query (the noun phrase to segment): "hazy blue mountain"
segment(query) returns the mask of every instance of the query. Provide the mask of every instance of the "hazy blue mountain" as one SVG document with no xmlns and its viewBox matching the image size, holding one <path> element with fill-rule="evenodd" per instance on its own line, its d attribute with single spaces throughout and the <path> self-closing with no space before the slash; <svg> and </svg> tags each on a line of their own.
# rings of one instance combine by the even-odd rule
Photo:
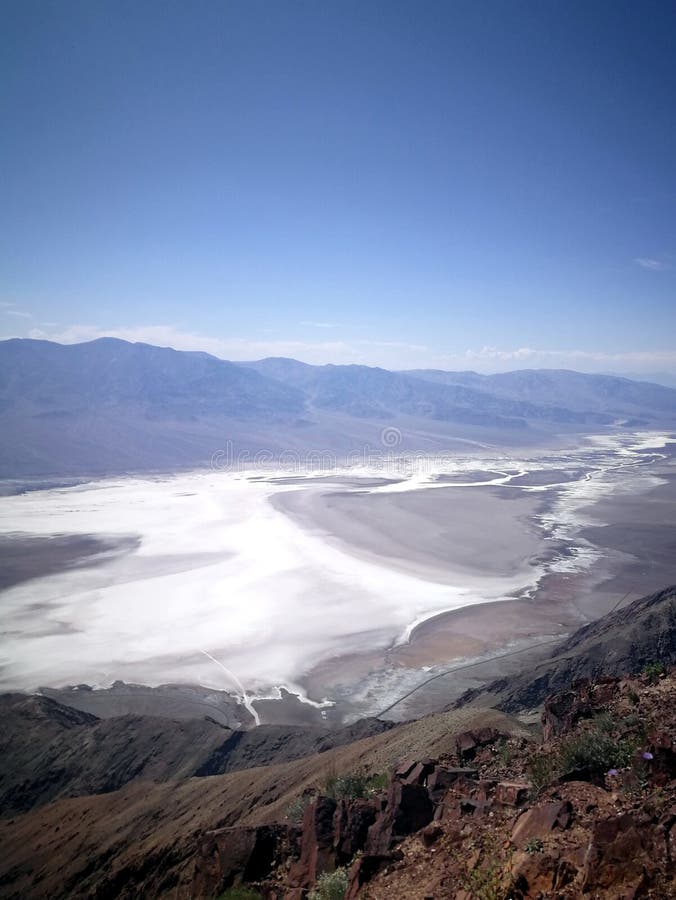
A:
<svg viewBox="0 0 676 900">
<path fill-rule="evenodd" d="M 274 358 L 248 363 L 231 363 L 203 353 L 186 352 L 106 338 L 84 344 L 62 345 L 44 341 L 12 340 L 0 343 L 0 476 L 70 475 L 155 469 L 161 470 L 206 464 L 227 445 L 237 453 L 327 450 L 339 454 L 378 444 L 383 426 L 395 426 L 402 431 L 401 449 L 433 451 L 446 449 L 455 437 L 501 444 L 537 442 L 556 432 L 603 429 L 616 423 L 638 427 L 676 427 L 676 389 L 628 379 L 563 371 L 531 370 L 488 376 L 437 371 L 395 372 L 363 366 L 313 366 L 290 359 Z"/>
<path fill-rule="evenodd" d="M 304 390 L 310 407 L 344 413 L 355 417 L 387 419 L 397 415 L 486 426 L 524 427 L 527 423 L 591 426 L 611 424 L 620 419 L 638 425 L 676 420 L 676 391 L 662 386 L 605 375 L 590 375 L 564 370 L 527 370 L 488 376 L 472 372 L 449 372 L 437 370 L 419 370 L 396 372 L 356 365 L 311 366 L 288 359 L 273 358 L 243 365 Z"/>
<path fill-rule="evenodd" d="M 672 419 L 674 415 L 676 393 L 674 389 L 658 384 L 609 375 L 579 373 L 571 370 L 529 369 L 486 376 L 471 372 L 448 372 L 441 370 L 410 370 L 406 374 L 426 381 L 447 386 L 468 385 L 499 398 L 516 400 L 550 408 L 565 408 L 571 411 L 604 414 L 614 418 L 639 417 L 655 418 L 663 414 Z"/>
<path fill-rule="evenodd" d="M 514 413 L 513 404 L 496 402 L 489 396 L 462 387 L 434 385 L 402 373 L 391 372 L 380 368 L 352 365 L 309 366 L 292 360 L 267 359 L 259 362 L 245 364 L 259 372 L 272 375 L 286 383 L 303 389 L 310 407 L 318 410 L 343 413 L 355 418 L 385 420 L 404 415 L 418 418 L 470 423 L 480 425 L 523 427 L 524 421 L 517 421 L 521 413 Z"/>
<path fill-rule="evenodd" d="M 106 338 L 82 344 L 64 345 L 43 341 L 15 340 L 0 342 L 0 475 L 85 474 L 134 470 L 162 470 L 206 463 L 234 437 L 247 449 L 266 448 L 269 442 L 265 428 L 281 430 L 304 419 L 306 398 L 297 389 L 204 353 L 191 353 Z"/>
<path fill-rule="evenodd" d="M 182 419 L 216 415 L 244 417 L 303 413 L 305 402 L 303 394 L 292 387 L 270 379 L 254 371 L 200 352 L 184 352 L 110 338 L 102 338 L 82 344 L 62 345 L 50 342 L 15 339 L 0 343 L 0 411 L 17 408 L 35 414 L 66 416 L 93 409 L 132 409 L 150 416 L 162 416 Z"/>
</svg>

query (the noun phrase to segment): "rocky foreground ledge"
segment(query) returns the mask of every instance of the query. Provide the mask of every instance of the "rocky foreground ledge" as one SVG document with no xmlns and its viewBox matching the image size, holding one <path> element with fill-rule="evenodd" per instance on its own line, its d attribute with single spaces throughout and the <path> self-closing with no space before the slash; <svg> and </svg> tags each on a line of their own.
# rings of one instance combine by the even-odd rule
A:
<svg viewBox="0 0 676 900">
<path fill-rule="evenodd" d="M 332 871 L 335 883 L 345 880 L 345 900 L 430 900 L 486 898 L 626 898 L 669 898 L 675 896 L 676 830 L 676 671 L 665 672 L 656 664 L 639 678 L 584 680 L 547 699 L 542 718 L 544 741 L 541 745 L 488 728 L 457 734 L 454 753 L 439 759 L 411 759 L 398 765 L 385 789 L 364 797 L 308 795 L 302 823 L 224 828 L 202 834 L 195 865 L 192 897 L 215 897 L 233 885 L 247 883 L 265 900 L 301 900 Z"/>
</svg>

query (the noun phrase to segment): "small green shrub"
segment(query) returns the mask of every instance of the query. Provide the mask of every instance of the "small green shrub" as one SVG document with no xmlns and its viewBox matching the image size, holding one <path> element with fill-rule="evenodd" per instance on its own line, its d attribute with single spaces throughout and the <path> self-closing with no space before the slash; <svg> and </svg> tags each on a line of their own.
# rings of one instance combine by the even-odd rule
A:
<svg viewBox="0 0 676 900">
<path fill-rule="evenodd" d="M 329 774 L 321 790 L 323 794 L 337 800 L 342 799 L 351 799 L 364 798 L 384 788 L 389 780 L 388 775 L 367 775 L 359 773 L 349 773 L 341 775 Z"/>
<path fill-rule="evenodd" d="M 536 799 L 542 792 L 551 783 L 555 776 L 554 765 L 554 759 L 551 755 L 543 753 L 536 753 L 530 760 L 528 764 L 528 772 L 532 787 L 532 793 Z"/>
<path fill-rule="evenodd" d="M 237 886 L 229 889 L 223 894 L 220 896 L 219 900 L 262 900 L 262 895 L 257 891 L 251 888 L 244 886 Z"/>
<path fill-rule="evenodd" d="M 337 869 L 333 872 L 322 874 L 317 881 L 315 888 L 308 894 L 308 900 L 344 900 L 348 885 L 348 877 L 345 869 Z"/>
<path fill-rule="evenodd" d="M 298 824 L 302 822 L 306 808 L 316 799 L 316 795 L 308 792 L 297 797 L 289 803 L 284 812 L 285 817 L 295 824 Z"/>
<path fill-rule="evenodd" d="M 666 668 L 664 664 L 660 662 L 653 662 L 644 667 L 643 674 L 652 682 L 656 681 L 658 678 L 666 673 Z"/>
<path fill-rule="evenodd" d="M 495 751 L 500 762 L 503 767 L 508 768 L 511 764 L 514 757 L 514 747 L 510 744 L 508 740 L 503 738 L 495 746 Z"/>
<path fill-rule="evenodd" d="M 558 766 L 561 772 L 565 774 L 576 770 L 587 769 L 604 771 L 613 768 L 623 768 L 631 762 L 636 746 L 629 740 L 616 738 L 613 734 L 596 727 L 592 728 L 571 736 L 562 742 L 558 758 Z"/>
<path fill-rule="evenodd" d="M 531 838 L 527 843 L 525 847 L 525 851 L 530 855 L 538 854 L 543 852 L 544 848 L 543 841 L 539 838 Z"/>
<path fill-rule="evenodd" d="M 483 835 L 479 840 L 479 860 L 473 868 L 467 868 L 467 863 L 458 851 L 454 855 L 455 861 L 460 865 L 461 871 L 460 875 L 462 886 L 473 900 L 504 900 L 509 894 L 509 887 L 512 881 L 512 857 L 513 849 L 510 844 L 506 850 L 498 834 Z"/>
</svg>

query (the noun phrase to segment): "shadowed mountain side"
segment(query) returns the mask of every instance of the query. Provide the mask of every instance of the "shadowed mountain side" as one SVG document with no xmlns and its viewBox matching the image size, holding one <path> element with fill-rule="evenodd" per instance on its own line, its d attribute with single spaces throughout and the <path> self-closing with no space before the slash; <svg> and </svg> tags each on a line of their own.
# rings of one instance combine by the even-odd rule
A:
<svg viewBox="0 0 676 900">
<path fill-rule="evenodd" d="M 658 662 L 668 666 L 676 663 L 676 585 L 639 599 L 577 630 L 547 658 L 531 667 L 520 675 L 495 681 L 482 688 L 469 691 L 459 698 L 455 706 L 462 707 L 475 702 L 496 707 L 512 714 L 537 707 L 549 694 L 563 690 L 577 679 L 640 673 L 647 665 Z"/>
<path fill-rule="evenodd" d="M 322 752 L 390 729 L 392 724 L 373 719 L 366 719 L 340 729 L 298 726 L 262 726 L 252 731 L 232 731 L 209 718 L 175 720 L 153 716 L 126 715 L 103 719 L 61 704 L 48 697 L 18 694 L 0 695 L 0 714 L 3 724 L 0 746 L 4 769 L 0 777 L 0 806 L 5 816 L 28 810 L 59 798 L 111 792 L 136 779 L 160 781 L 215 774 L 287 761 Z"/>
</svg>

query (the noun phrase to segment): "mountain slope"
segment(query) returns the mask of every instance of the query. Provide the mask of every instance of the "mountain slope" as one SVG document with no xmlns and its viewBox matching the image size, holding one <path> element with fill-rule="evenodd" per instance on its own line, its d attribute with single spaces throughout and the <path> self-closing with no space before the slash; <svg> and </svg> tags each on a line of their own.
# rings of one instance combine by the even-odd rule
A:
<svg viewBox="0 0 676 900">
<path fill-rule="evenodd" d="M 601 426 L 611 424 L 614 418 L 597 404 L 596 408 L 569 409 L 563 400 L 556 405 L 547 396 L 546 388 L 540 391 L 536 402 L 521 396 L 518 391 L 497 393 L 480 376 L 469 372 L 464 380 L 461 373 L 437 373 L 447 378 L 426 378 L 415 372 L 392 372 L 382 369 L 356 365 L 339 366 L 335 365 L 309 366 L 296 361 L 272 358 L 245 364 L 249 368 L 304 390 L 310 405 L 315 408 L 363 418 L 391 419 L 402 415 L 474 425 L 520 428 L 525 427 L 528 421 Z"/>
<path fill-rule="evenodd" d="M 280 453 L 284 451 L 328 451 L 340 456 L 377 445 L 384 425 L 400 429 L 402 450 L 433 452 L 448 449 L 455 437 L 503 445 L 537 443 L 561 432 L 605 429 L 618 422 L 624 427 L 676 427 L 676 390 L 607 376 L 590 376 L 572 372 L 527 371 L 494 376 L 428 371 L 401 373 L 363 366 L 313 366 L 289 359 L 267 359 L 251 363 L 231 363 L 208 355 L 104 338 L 75 346 L 19 339 L 0 342 L 0 477 L 86 475 L 148 470 L 165 470 L 206 465 L 227 446 L 235 454 Z"/>
<path fill-rule="evenodd" d="M 447 372 L 439 370 L 412 370 L 405 373 L 433 383 L 447 385 L 462 385 L 486 392 L 498 398 L 542 406 L 548 409 L 566 409 L 571 412 L 598 413 L 614 418 L 623 417 L 653 418 L 662 414 L 673 417 L 675 396 L 673 389 L 662 385 L 635 381 L 623 377 L 581 373 L 569 370 L 534 370 L 530 369 L 491 375 L 482 375 L 471 372 Z"/>
<path fill-rule="evenodd" d="M 101 719 L 41 695 L 0 694 L 0 717 L 4 725 L 0 737 L 0 755 L 4 763 L 0 775 L 0 808 L 2 816 L 14 815 L 63 797 L 72 797 L 111 792 L 139 779 L 160 782 L 168 780 L 213 775 L 293 760 L 329 750 L 390 729 L 393 724 L 374 719 L 365 719 L 351 725 L 331 730 L 323 727 L 263 725 L 250 731 L 229 729 L 208 717 L 176 720 L 154 715 L 125 715 Z"/>
<path fill-rule="evenodd" d="M 36 416 L 52 416 L 62 420 L 93 410 L 114 412 L 121 409 L 127 413 L 181 420 L 191 420 L 205 416 L 258 417 L 262 415 L 281 418 L 285 414 L 300 414 L 305 410 L 302 392 L 248 369 L 216 358 L 205 353 L 179 351 L 109 338 L 102 338 L 85 344 L 61 345 L 45 341 L 9 340 L 0 345 L 0 412 L 16 410 Z"/>
<path fill-rule="evenodd" d="M 676 664 L 676 584 L 656 593 L 639 599 L 577 630 L 548 657 L 522 674 L 508 679 L 500 679 L 483 688 L 466 693 L 456 702 L 459 707 L 478 700 L 512 713 L 537 707 L 548 694 L 562 690 L 576 679 L 638 673 L 651 663 Z"/>
<path fill-rule="evenodd" d="M 0 819 L 0 897 L 27 900 L 31 898 L 86 898 L 190 897 L 195 856 L 204 830 L 235 825 L 252 826 L 283 821 L 286 807 L 308 788 L 322 785 L 329 774 L 359 771 L 386 772 L 396 760 L 453 752 L 456 734 L 469 728 L 488 727 L 526 738 L 529 732 L 517 722 L 500 712 L 459 710 L 401 725 L 381 734 L 286 763 L 217 775 L 153 783 L 137 779 L 119 790 L 103 795 L 61 799 L 22 815 Z"/>
</svg>

